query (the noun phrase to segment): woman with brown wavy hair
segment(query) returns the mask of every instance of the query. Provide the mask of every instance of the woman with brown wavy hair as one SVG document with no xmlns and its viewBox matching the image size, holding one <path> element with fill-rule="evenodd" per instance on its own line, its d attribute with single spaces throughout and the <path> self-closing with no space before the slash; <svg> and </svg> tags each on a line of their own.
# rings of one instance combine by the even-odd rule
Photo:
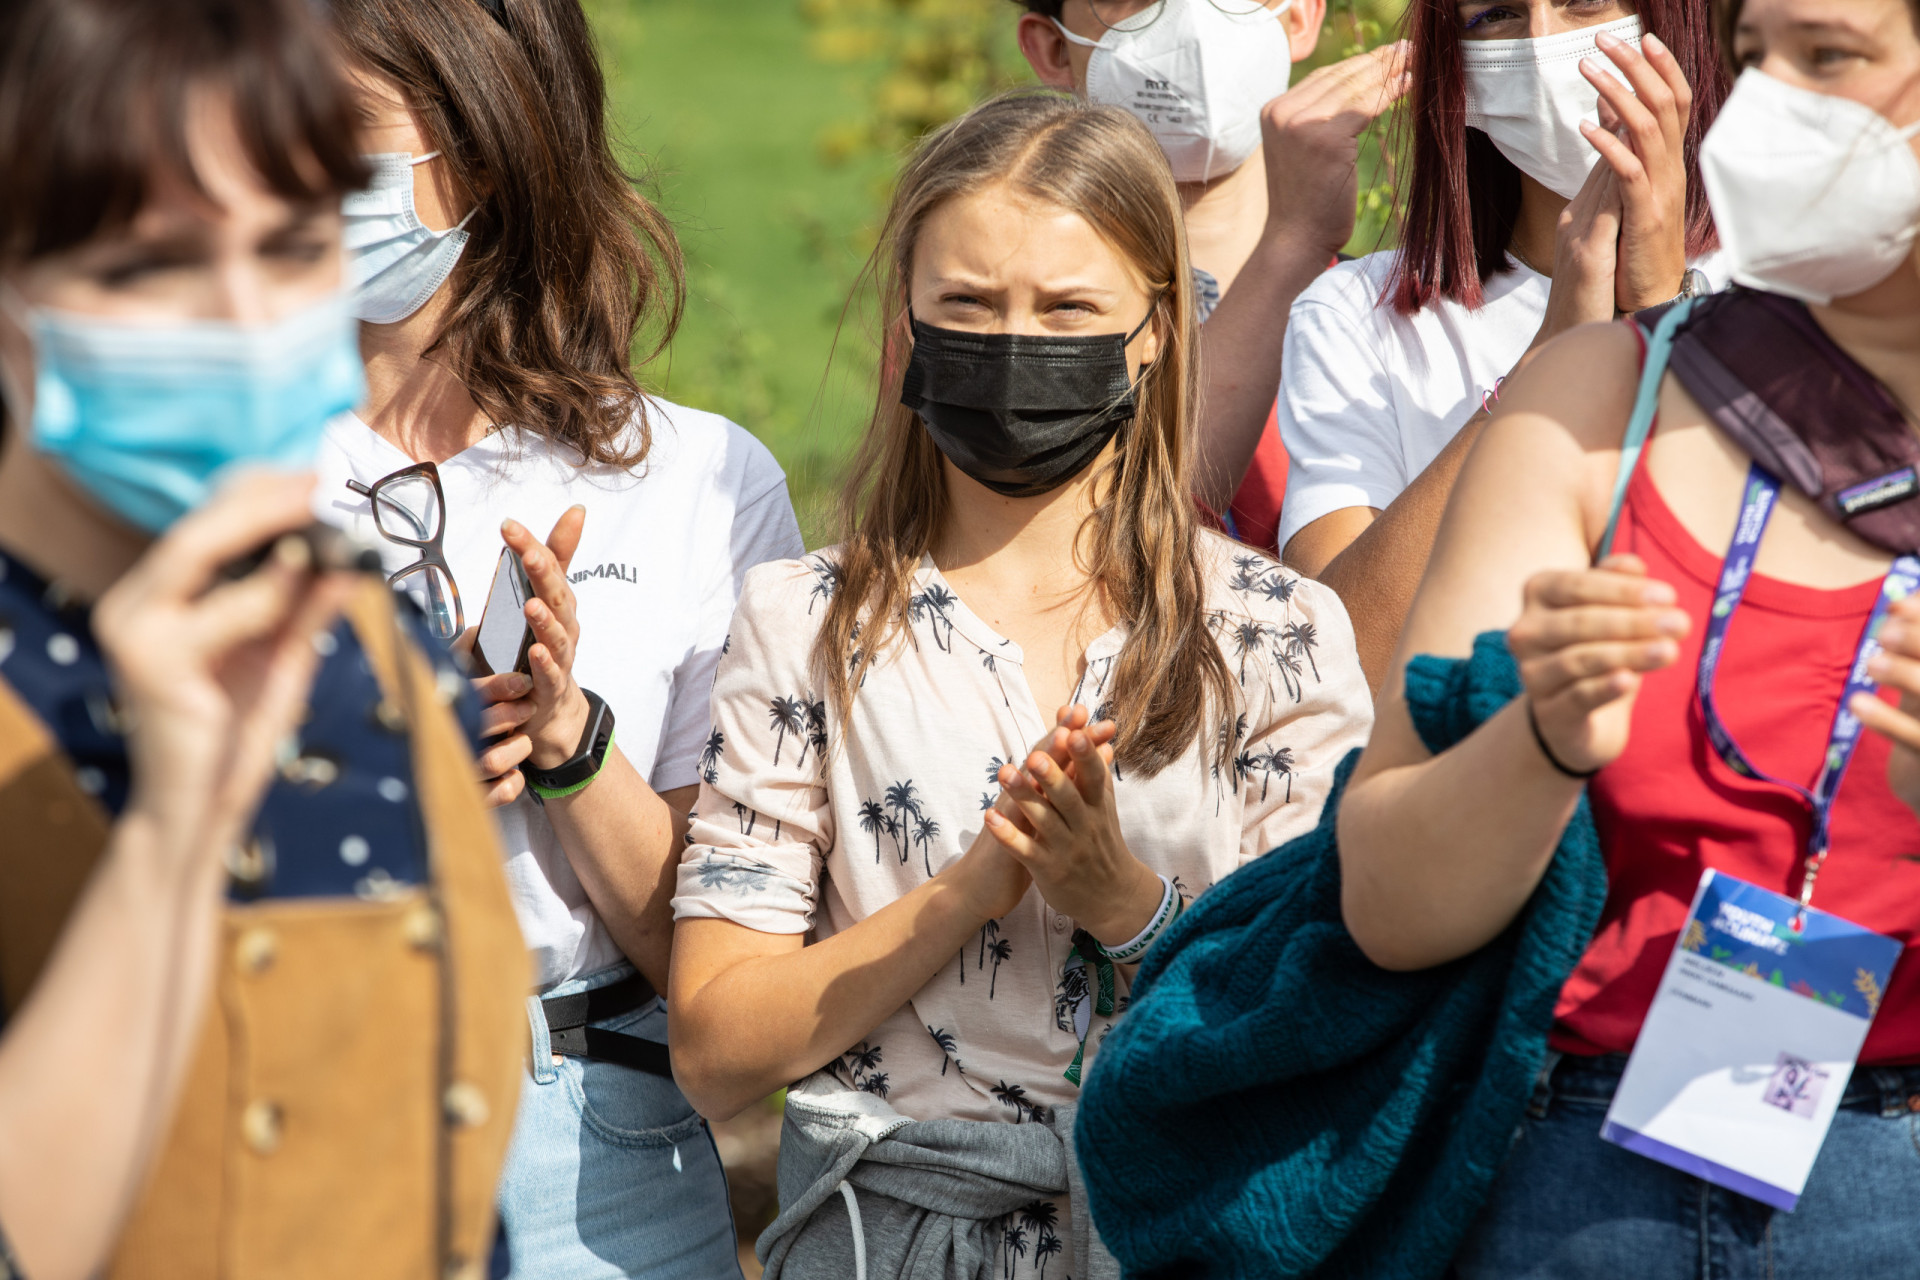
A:
<svg viewBox="0 0 1920 1280">
<path fill-rule="evenodd" d="M 1125 111 L 1030 93 L 994 100 L 933 136 L 905 168 L 874 261 L 886 328 L 878 402 L 848 489 L 841 545 L 750 573 L 714 687 L 713 751 L 680 872 L 671 1005 L 678 1079 L 705 1115 L 726 1116 L 790 1081 L 781 1169 L 783 1216 L 760 1242 L 772 1276 L 893 1275 L 917 1249 L 948 1252 L 953 1274 L 978 1275 L 1003 1251 L 1079 1275 L 1062 1140 L 1083 1071 L 1125 1000 L 1131 968 L 1188 897 L 1315 822 L 1336 762 L 1367 736 L 1371 713 L 1345 613 L 1331 593 L 1195 525 L 1190 495 L 1195 397 L 1193 293 L 1176 189 L 1154 138 Z M 913 1164 L 942 1171 L 938 1191 L 892 1171 L 910 1146 Z"/>
<path fill-rule="evenodd" d="M 733 423 L 645 395 L 636 377 L 632 346 L 644 328 L 658 350 L 677 324 L 683 297 L 680 254 L 665 218 L 635 191 L 608 144 L 603 80 L 579 0 L 334 0 L 360 94 L 373 184 L 345 206 L 370 396 L 361 413 L 334 422 L 322 468 L 333 516 L 386 536 L 387 566 L 451 637 L 479 619 L 509 548 L 528 575 L 526 658 L 478 681 L 492 743 L 479 762 L 499 811 L 521 926 L 532 954 L 534 1047 L 500 1202 L 514 1277 L 712 1277 L 738 1273 L 726 1185 L 712 1139 L 670 1076 L 664 1008 L 672 872 L 699 777 L 710 686 L 741 576 L 750 565 L 802 551 L 783 477 L 768 451 Z"/>
</svg>

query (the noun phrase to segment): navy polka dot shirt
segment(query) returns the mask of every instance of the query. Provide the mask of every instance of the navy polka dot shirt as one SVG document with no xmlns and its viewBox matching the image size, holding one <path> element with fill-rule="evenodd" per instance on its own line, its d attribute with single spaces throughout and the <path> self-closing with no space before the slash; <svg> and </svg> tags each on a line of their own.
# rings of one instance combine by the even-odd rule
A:
<svg viewBox="0 0 1920 1280">
<path fill-rule="evenodd" d="M 377 899 L 426 879 L 427 855 L 405 725 L 384 698 L 358 640 L 344 620 L 315 641 L 323 659 L 310 698 L 310 716 L 278 751 L 276 772 L 249 841 L 230 866 L 230 896 L 238 902 L 270 897 L 338 896 Z M 52 731 L 73 764 L 78 784 L 117 816 L 126 801 L 130 783 L 126 748 L 108 674 L 85 610 L 73 606 L 19 562 L 0 552 L 0 677 Z M 424 699 L 448 698 L 471 741 L 477 739 L 480 708 L 444 644 L 430 636 L 403 597 L 399 612 L 419 648 L 433 663 L 436 688 L 420 690 Z"/>
</svg>

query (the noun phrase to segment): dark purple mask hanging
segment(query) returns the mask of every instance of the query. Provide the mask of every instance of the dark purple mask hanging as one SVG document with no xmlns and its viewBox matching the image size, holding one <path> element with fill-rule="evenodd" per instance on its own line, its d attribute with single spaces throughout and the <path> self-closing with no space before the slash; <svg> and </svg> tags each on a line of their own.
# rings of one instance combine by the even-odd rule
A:
<svg viewBox="0 0 1920 1280">
<path fill-rule="evenodd" d="M 1721 429 L 1757 462 L 1817 502 L 1826 513 L 1865 540 L 1895 555 L 1920 550 L 1920 438 L 1889 391 L 1820 329 L 1803 303 L 1762 292 L 1740 288 L 1699 300 L 1674 341 L 1670 369 Z"/>
</svg>

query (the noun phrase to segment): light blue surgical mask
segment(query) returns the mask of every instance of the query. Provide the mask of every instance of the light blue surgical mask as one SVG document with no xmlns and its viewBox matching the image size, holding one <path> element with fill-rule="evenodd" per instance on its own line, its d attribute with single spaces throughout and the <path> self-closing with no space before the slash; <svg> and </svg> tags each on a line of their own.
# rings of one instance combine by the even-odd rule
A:
<svg viewBox="0 0 1920 1280">
<path fill-rule="evenodd" d="M 437 151 L 415 158 L 409 153 L 382 153 L 364 157 L 375 175 L 368 189 L 347 196 L 342 207 L 345 219 L 344 242 L 349 254 L 347 276 L 357 320 L 388 325 L 405 319 L 426 303 L 451 274 L 470 236 L 463 228 L 476 211 L 471 211 L 454 227 L 438 233 L 422 223 L 415 210 L 413 168 L 441 154 Z"/>
<path fill-rule="evenodd" d="M 145 531 L 158 535 L 207 498 L 221 472 L 237 463 L 256 463 L 294 469 L 311 465 L 329 419 L 356 406 L 365 391 L 356 327 L 342 293 L 267 326 L 243 326 L 225 322 L 134 324 L 42 308 L 26 309 L 21 317 L 35 352 L 35 392 L 29 435 L 32 444 L 108 510 Z M 17 298 L 7 298 L 11 310 L 23 310 Z"/>
</svg>

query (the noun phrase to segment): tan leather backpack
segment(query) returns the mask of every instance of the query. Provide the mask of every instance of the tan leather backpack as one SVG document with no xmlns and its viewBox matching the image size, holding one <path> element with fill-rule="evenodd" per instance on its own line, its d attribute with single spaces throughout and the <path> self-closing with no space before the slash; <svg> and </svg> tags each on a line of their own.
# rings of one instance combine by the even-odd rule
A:
<svg viewBox="0 0 1920 1280">
<path fill-rule="evenodd" d="M 347 611 L 389 707 L 405 718 L 429 849 L 430 881 L 379 900 L 294 898 L 225 905 L 210 1009 L 171 1130 L 117 1249 L 110 1273 L 117 1280 L 245 1277 L 420 1280 L 483 1276 L 493 1232 L 496 1183 L 511 1134 L 528 1036 L 525 1002 L 532 975 L 506 887 L 496 832 L 481 806 L 468 747 L 424 658 L 402 642 L 389 590 L 370 582 Z M 11 1010 L 25 998 L 108 838 L 108 816 L 79 787 L 55 740 L 12 691 L 0 680 L 0 994 Z"/>
</svg>

